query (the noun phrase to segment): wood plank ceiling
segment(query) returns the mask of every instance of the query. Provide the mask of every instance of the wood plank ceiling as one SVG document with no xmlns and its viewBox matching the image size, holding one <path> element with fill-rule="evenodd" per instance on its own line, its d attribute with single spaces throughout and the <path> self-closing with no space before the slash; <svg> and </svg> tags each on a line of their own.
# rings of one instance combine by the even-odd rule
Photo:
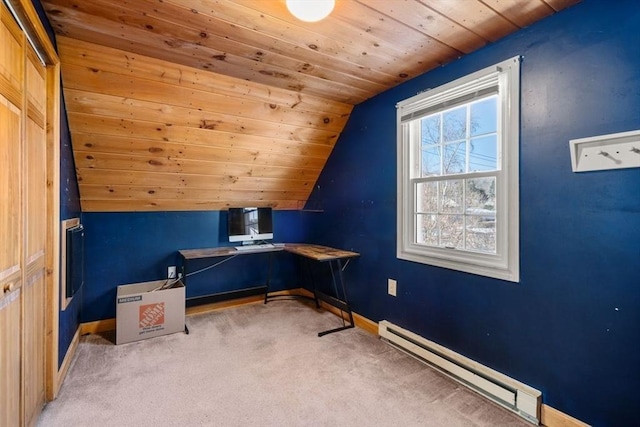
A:
<svg viewBox="0 0 640 427">
<path fill-rule="evenodd" d="M 282 0 L 42 0 L 55 31 L 62 64 L 63 85 L 83 211 L 221 210 L 233 206 L 271 206 L 278 209 L 302 209 L 347 120 L 353 106 L 409 79 L 473 51 L 571 5 L 580 0 L 338 0 L 330 17 L 317 23 L 304 23 L 291 16 Z"/>
</svg>

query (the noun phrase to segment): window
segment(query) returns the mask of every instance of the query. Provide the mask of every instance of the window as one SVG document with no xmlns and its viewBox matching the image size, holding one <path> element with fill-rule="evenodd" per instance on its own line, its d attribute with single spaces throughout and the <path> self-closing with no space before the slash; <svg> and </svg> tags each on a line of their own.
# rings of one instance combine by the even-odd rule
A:
<svg viewBox="0 0 640 427">
<path fill-rule="evenodd" d="M 398 213 L 397 254 L 398 258 L 516 282 L 519 282 L 519 201 L 518 197 L 519 159 L 519 56 L 400 102 L 397 106 L 398 150 Z"/>
</svg>

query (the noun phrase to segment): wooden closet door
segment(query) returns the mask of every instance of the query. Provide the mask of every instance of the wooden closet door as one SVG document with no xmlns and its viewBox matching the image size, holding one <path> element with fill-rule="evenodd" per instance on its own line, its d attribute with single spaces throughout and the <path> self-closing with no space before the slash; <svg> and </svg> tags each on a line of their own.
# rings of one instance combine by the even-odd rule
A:
<svg viewBox="0 0 640 427">
<path fill-rule="evenodd" d="M 26 425 L 34 425 L 44 404 L 45 362 L 45 261 L 47 208 L 47 182 L 46 97 L 46 69 L 29 45 L 27 47 L 26 76 L 26 124 L 24 146 L 24 214 L 24 237 L 23 323 L 22 327 L 23 339 L 23 358 L 22 371 L 24 420 Z"/>
<path fill-rule="evenodd" d="M 0 251 L 0 425 L 13 426 L 20 425 L 21 383 L 21 336 L 22 271 L 23 234 L 22 229 L 22 145 L 24 94 L 24 36 L 4 5 L 0 2 L 0 184 L 0 234 L 1 238 Z"/>
</svg>

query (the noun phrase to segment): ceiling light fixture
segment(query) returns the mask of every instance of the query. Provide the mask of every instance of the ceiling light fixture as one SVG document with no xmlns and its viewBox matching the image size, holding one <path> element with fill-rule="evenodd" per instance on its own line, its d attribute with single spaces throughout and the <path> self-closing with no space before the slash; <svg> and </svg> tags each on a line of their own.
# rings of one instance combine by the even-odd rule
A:
<svg viewBox="0 0 640 427">
<path fill-rule="evenodd" d="M 335 5 L 335 0 L 286 0 L 287 7 L 291 14 L 300 20 L 307 22 L 317 22 L 327 17 L 332 11 Z"/>
</svg>

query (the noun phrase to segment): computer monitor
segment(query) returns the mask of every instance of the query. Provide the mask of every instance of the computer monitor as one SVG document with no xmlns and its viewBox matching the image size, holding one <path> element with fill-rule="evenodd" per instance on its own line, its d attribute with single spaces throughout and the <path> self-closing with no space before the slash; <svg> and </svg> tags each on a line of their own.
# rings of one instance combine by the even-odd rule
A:
<svg viewBox="0 0 640 427">
<path fill-rule="evenodd" d="M 228 208 L 228 230 L 229 242 L 241 242 L 244 244 L 249 244 L 265 240 L 273 239 L 272 208 L 245 207 L 241 208 Z"/>
</svg>

